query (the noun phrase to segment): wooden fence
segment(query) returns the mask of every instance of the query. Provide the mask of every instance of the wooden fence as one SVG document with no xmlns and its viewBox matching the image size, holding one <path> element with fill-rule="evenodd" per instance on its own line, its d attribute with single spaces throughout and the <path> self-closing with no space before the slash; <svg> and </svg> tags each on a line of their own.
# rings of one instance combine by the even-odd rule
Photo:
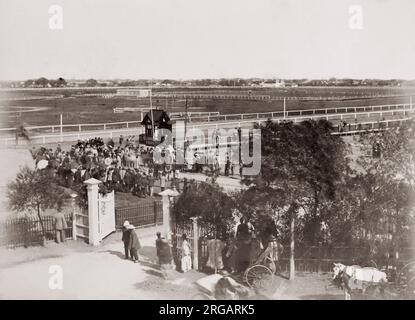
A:
<svg viewBox="0 0 415 320">
<path fill-rule="evenodd" d="M 38 217 L 25 217 L 23 218 L 13 218 L 0 222 L 0 245 L 12 248 L 23 246 L 28 247 L 28 246 L 39 245 L 43 243 L 43 237 L 41 223 Z M 45 230 L 46 236 L 46 240 L 55 240 L 54 217 L 52 216 L 43 216 L 42 220 Z M 72 239 L 72 214 L 66 214 L 65 217 L 68 227 L 65 231 L 66 239 Z"/>
<path fill-rule="evenodd" d="M 162 224 L 163 222 L 162 202 L 159 200 L 154 200 L 156 201 L 142 203 L 132 206 L 115 208 L 115 213 L 116 227 L 121 228 L 125 220 L 127 220 L 136 227 L 142 227 L 155 225 Z"/>
</svg>

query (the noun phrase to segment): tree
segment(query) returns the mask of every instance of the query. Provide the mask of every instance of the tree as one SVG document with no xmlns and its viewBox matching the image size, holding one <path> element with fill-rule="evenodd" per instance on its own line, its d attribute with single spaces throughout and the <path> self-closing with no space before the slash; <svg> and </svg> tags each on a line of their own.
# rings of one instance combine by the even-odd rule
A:
<svg viewBox="0 0 415 320">
<path fill-rule="evenodd" d="M 362 135 L 359 140 L 361 150 L 373 150 L 372 156 L 359 156 L 357 163 L 359 167 L 359 173 L 356 178 L 359 192 L 354 195 L 358 202 L 356 206 L 358 211 L 355 215 L 355 225 L 360 227 L 362 231 L 361 237 L 373 247 L 375 242 L 386 243 L 393 248 L 398 248 L 408 244 L 411 238 L 410 229 L 414 222 L 413 202 L 415 190 L 415 168 L 414 164 L 415 154 L 413 143 L 415 139 L 414 122 L 409 121 L 399 127 L 373 134 Z"/>
<path fill-rule="evenodd" d="M 67 83 L 66 84 L 66 80 L 65 80 L 61 77 L 56 80 L 51 80 L 50 82 L 53 88 L 54 87 L 65 87 Z"/>
<path fill-rule="evenodd" d="M 9 183 L 7 187 L 8 189 L 7 194 L 9 202 L 9 206 L 14 210 L 18 212 L 23 212 L 36 213 L 41 225 L 43 238 L 45 242 L 46 232 L 41 214 L 41 210 L 50 209 L 54 209 L 61 210 L 65 197 L 65 193 L 63 189 L 56 184 L 54 180 L 53 171 L 48 169 L 38 170 L 32 170 L 26 166 L 22 168 L 17 175 L 16 180 Z"/>
<path fill-rule="evenodd" d="M 48 85 L 49 81 L 49 80 L 44 77 L 40 77 L 42 78 L 39 78 L 35 80 L 34 79 L 34 84 L 37 86 L 46 87 Z"/>
<path fill-rule="evenodd" d="M 190 181 L 186 189 L 179 197 L 174 204 L 173 213 L 176 223 L 187 223 L 191 217 L 198 217 L 198 224 L 206 229 L 209 234 L 213 234 L 219 238 L 230 233 L 233 226 L 233 215 L 234 203 L 230 196 L 227 195 L 219 185 L 214 182 L 211 183 Z"/>
<path fill-rule="evenodd" d="M 303 231 L 302 235 L 308 243 L 315 242 L 321 231 L 321 223 L 325 217 L 325 210 L 333 201 L 337 186 L 341 183 L 344 172 L 349 171 L 347 149 L 343 140 L 338 136 L 332 135 L 333 129 L 332 125 L 326 120 L 313 121 L 309 120 L 298 124 L 290 122 L 276 123 L 268 121 L 260 127 L 261 131 L 262 161 L 260 176 L 251 179 L 247 179 L 243 182 L 263 193 L 264 193 L 262 205 L 265 208 L 273 208 L 273 210 L 268 210 L 269 214 L 278 215 L 278 219 L 286 222 L 290 240 L 290 279 L 294 279 L 295 269 L 295 263 L 294 258 L 296 229 L 302 224 Z"/>
<path fill-rule="evenodd" d="M 86 82 L 86 86 L 89 87 L 94 87 L 98 85 L 98 81 L 94 79 L 88 79 Z"/>
</svg>

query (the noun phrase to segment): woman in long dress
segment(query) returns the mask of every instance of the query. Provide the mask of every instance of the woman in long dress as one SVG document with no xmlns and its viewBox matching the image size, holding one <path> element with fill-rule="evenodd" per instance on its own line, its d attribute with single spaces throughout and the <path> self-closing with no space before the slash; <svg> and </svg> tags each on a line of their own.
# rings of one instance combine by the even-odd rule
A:
<svg viewBox="0 0 415 320">
<path fill-rule="evenodd" d="M 183 272 L 187 272 L 187 271 L 191 270 L 192 265 L 191 260 L 191 248 L 189 243 L 187 240 L 187 235 L 185 234 L 183 234 L 182 239 L 183 240 L 182 245 L 182 251 L 181 268 Z"/>
</svg>

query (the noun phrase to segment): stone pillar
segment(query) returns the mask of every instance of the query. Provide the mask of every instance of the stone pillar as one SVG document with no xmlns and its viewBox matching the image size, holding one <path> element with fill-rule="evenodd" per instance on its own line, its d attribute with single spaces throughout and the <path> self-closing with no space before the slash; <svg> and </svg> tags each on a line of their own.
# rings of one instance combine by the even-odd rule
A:
<svg viewBox="0 0 415 320">
<path fill-rule="evenodd" d="M 99 229 L 99 218 L 98 195 L 98 186 L 102 182 L 96 179 L 92 178 L 85 181 L 84 183 L 87 184 L 88 198 L 88 205 L 89 239 L 89 244 L 96 246 L 98 246 L 101 240 Z"/>
<path fill-rule="evenodd" d="M 171 224 L 170 207 L 170 203 L 169 196 L 163 194 L 162 198 L 162 202 L 163 222 L 163 234 L 165 235 L 167 240 L 170 241 L 171 239 L 171 229 L 172 231 Z"/>
<path fill-rule="evenodd" d="M 171 242 L 171 236 L 173 227 L 172 226 L 172 221 L 170 212 L 171 206 L 171 198 L 172 198 L 179 195 L 179 193 L 175 190 L 167 189 L 163 191 L 158 194 L 162 196 L 163 219 L 163 231 L 165 234 L 167 240 Z"/>
<path fill-rule="evenodd" d="M 198 224 L 197 222 L 198 218 L 196 217 L 192 217 L 194 218 L 191 218 L 193 222 L 193 268 L 194 270 L 198 270 L 198 257 L 199 239 Z"/>
</svg>

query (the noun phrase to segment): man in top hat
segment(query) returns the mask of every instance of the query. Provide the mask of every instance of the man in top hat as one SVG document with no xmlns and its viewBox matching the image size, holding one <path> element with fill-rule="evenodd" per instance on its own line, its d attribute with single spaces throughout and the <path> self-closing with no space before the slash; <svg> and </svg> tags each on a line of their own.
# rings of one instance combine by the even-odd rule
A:
<svg viewBox="0 0 415 320">
<path fill-rule="evenodd" d="M 131 259 L 132 259 L 134 263 L 137 263 L 139 259 L 138 256 L 138 250 L 141 249 L 141 245 L 138 238 L 137 234 L 135 231 L 135 227 L 131 224 L 130 224 L 126 227 L 128 228 L 130 233 L 129 237 L 129 241 L 128 248 L 130 252 Z"/>
<path fill-rule="evenodd" d="M 129 259 L 129 247 L 130 231 L 128 228 L 129 224 L 130 225 L 129 221 L 125 221 L 123 225 L 123 228 L 122 241 L 124 245 L 125 257 L 125 259 Z"/>
</svg>

